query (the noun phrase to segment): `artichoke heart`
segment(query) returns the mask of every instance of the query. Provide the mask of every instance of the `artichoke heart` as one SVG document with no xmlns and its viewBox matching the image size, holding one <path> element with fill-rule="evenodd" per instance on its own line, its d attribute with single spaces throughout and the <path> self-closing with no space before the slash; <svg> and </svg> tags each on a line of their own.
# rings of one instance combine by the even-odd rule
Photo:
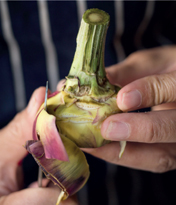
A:
<svg viewBox="0 0 176 205">
<path fill-rule="evenodd" d="M 74 142 L 78 147 L 83 148 L 87 148 L 100 147 L 105 144 L 109 143 L 109 141 L 105 140 L 101 135 L 100 127 L 101 129 L 101 124 L 105 118 L 112 114 L 120 112 L 120 111 L 116 104 L 116 94 L 114 97 L 110 98 L 104 102 L 97 102 L 90 98 L 89 101 L 83 100 L 78 99 L 69 97 L 70 95 L 64 91 L 62 91 L 55 96 L 47 100 L 47 112 L 52 115 L 56 116 L 56 124 L 58 129 L 60 133 Z M 64 104 L 59 104 L 59 101 L 56 99 L 63 99 Z"/>
</svg>

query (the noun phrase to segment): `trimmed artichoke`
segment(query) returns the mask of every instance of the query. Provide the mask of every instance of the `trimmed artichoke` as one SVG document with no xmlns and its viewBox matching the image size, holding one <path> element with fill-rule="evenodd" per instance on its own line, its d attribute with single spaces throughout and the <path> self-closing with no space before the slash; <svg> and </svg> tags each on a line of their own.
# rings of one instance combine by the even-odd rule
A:
<svg viewBox="0 0 176 205">
<path fill-rule="evenodd" d="M 117 106 L 116 101 L 117 94 L 120 88 L 110 84 L 110 83 L 106 77 L 104 65 L 104 51 L 106 34 L 110 18 L 107 13 L 98 9 L 90 9 L 85 12 L 83 16 L 77 38 L 77 46 L 73 62 L 65 84 L 60 92 L 56 92 L 49 96 L 47 102 L 47 110 L 46 112 L 43 104 L 39 111 L 34 124 L 33 141 L 28 141 L 26 144 L 26 148 L 33 156 L 47 177 L 51 179 L 56 184 L 65 192 L 65 198 L 77 192 L 86 182 L 89 176 L 89 167 L 83 152 L 78 148 L 94 148 L 102 146 L 110 142 L 102 138 L 100 130 L 102 122 L 110 115 L 121 112 Z M 121 151 L 119 156 L 123 153 L 125 146 L 125 142 L 123 142 Z"/>
</svg>

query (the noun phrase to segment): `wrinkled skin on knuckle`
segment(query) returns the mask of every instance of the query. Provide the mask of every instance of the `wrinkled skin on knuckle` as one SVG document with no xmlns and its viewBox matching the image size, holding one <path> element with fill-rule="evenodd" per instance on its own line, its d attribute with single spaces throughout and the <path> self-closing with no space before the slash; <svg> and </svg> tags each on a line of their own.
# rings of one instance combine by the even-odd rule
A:
<svg viewBox="0 0 176 205">
<path fill-rule="evenodd" d="M 175 132 L 175 127 L 173 123 L 173 127 L 171 121 L 173 120 L 167 119 L 163 119 L 159 117 L 156 118 L 150 121 L 149 122 L 147 128 L 147 136 L 145 142 L 150 143 L 158 143 L 167 142 L 171 142 L 173 141 L 172 136 L 173 132 Z"/>
<path fill-rule="evenodd" d="M 159 139 L 161 139 L 161 142 L 175 142 L 176 140 L 176 125 L 175 127 L 176 123 L 176 120 L 171 118 L 170 116 L 166 116 L 165 118 L 161 119 L 160 120 L 160 135 L 163 136 Z"/>
<path fill-rule="evenodd" d="M 162 91 L 163 93 L 162 83 L 159 77 L 160 76 L 155 75 L 154 76 L 146 77 L 146 89 L 149 94 L 149 98 L 150 102 L 149 104 L 153 105 L 157 105 L 162 103 L 163 102 L 163 98 Z"/>
<path fill-rule="evenodd" d="M 168 74 L 166 74 L 166 76 L 167 80 L 163 80 L 164 83 L 162 85 L 164 86 L 162 86 L 163 88 L 162 89 L 164 90 L 163 100 L 162 104 L 164 101 L 164 103 L 169 102 L 174 102 L 176 101 L 176 97 L 175 93 L 176 89 L 176 76 L 172 75 L 172 76 Z M 162 82 L 162 79 L 161 80 Z"/>
<path fill-rule="evenodd" d="M 158 130 L 160 129 L 160 125 L 158 125 L 158 123 L 154 121 L 149 121 L 149 122 L 147 126 L 146 132 L 146 136 L 144 136 L 144 142 L 147 143 L 155 143 L 157 141 L 158 137 Z"/>
<path fill-rule="evenodd" d="M 149 91 L 151 94 L 151 101 L 153 98 L 153 102 L 150 103 L 153 105 L 158 105 L 164 103 L 171 102 L 175 102 L 176 100 L 175 89 L 176 85 L 175 78 L 172 76 L 168 74 L 164 74 L 166 75 L 156 75 L 149 77 L 147 77 L 148 87 Z"/>
<path fill-rule="evenodd" d="M 160 156 L 158 162 L 158 163 L 153 171 L 157 173 L 162 173 L 172 170 L 176 168 L 176 157 L 172 157 L 174 156 L 168 154 L 167 152 L 163 152 Z"/>
</svg>

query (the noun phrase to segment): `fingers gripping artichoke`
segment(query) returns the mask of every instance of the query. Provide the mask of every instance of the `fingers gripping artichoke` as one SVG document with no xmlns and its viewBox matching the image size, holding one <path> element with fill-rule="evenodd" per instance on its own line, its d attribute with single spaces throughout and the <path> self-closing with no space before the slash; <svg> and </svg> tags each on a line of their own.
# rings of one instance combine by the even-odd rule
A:
<svg viewBox="0 0 176 205">
<path fill-rule="evenodd" d="M 101 137 L 101 123 L 110 115 L 121 112 L 116 103 L 116 98 L 119 88 L 111 84 L 106 77 L 104 65 L 104 51 L 106 34 L 109 23 L 109 15 L 105 12 L 98 9 L 90 9 L 85 12 L 83 16 L 77 38 L 77 46 L 72 65 L 65 84 L 60 92 L 56 92 L 49 96 L 47 102 L 47 112 L 42 104 L 34 123 L 33 140 L 26 143 L 26 148 L 33 156 L 47 177 L 51 179 L 56 184 L 65 192 L 65 198 L 77 192 L 86 182 L 89 176 L 89 167 L 83 152 L 78 148 L 91 148 L 100 147 L 110 142 Z M 121 142 L 122 146 L 120 157 L 125 149 L 125 142 Z"/>
</svg>

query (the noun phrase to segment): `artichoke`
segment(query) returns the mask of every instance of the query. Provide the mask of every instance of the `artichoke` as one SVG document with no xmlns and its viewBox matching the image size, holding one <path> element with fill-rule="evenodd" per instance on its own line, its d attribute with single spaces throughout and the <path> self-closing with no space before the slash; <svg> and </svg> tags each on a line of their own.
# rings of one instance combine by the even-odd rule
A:
<svg viewBox="0 0 176 205">
<path fill-rule="evenodd" d="M 65 192 L 64 199 L 77 192 L 86 182 L 89 176 L 89 167 L 83 152 L 78 148 L 93 148 L 100 147 L 111 142 L 104 139 L 103 138 L 100 131 L 102 122 L 110 115 L 121 112 L 116 103 L 116 97 L 120 88 L 111 84 L 106 77 L 104 63 L 104 56 L 105 40 L 110 18 L 106 12 L 98 9 L 90 9 L 85 12 L 83 16 L 77 38 L 77 47 L 71 68 L 64 85 L 61 90 L 50 95 L 47 100 L 47 112 L 44 108 L 44 103 L 38 112 L 34 125 L 33 134 L 33 140 L 26 143 L 26 148 L 33 156 L 47 177 L 49 178 Z M 120 156 L 122 155 L 125 147 L 125 141 L 120 144 L 123 145 L 121 149 Z"/>
</svg>

